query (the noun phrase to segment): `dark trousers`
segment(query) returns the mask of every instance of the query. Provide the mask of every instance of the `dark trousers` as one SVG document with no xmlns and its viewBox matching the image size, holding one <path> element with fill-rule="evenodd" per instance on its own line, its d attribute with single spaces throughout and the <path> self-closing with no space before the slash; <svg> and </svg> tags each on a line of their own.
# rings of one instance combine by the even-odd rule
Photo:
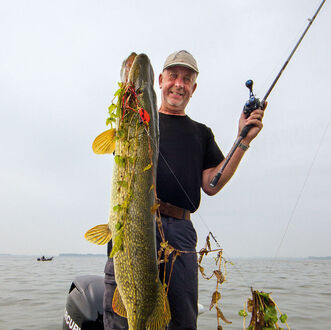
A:
<svg viewBox="0 0 331 330">
<path fill-rule="evenodd" d="M 166 241 L 176 249 L 184 251 L 192 251 L 192 253 L 184 253 L 179 256 L 174 263 L 169 286 L 168 296 L 171 312 L 171 322 L 166 329 L 173 330 L 196 329 L 198 309 L 197 303 L 198 295 L 198 275 L 197 256 L 195 251 L 197 240 L 196 232 L 190 220 L 179 220 L 174 218 L 162 216 L 162 223 Z M 105 283 L 104 306 L 104 330 L 128 329 L 127 320 L 114 313 L 111 304 L 116 285 L 114 274 L 113 260 L 109 257 L 105 268 Z M 166 283 L 168 283 L 172 257 L 166 265 Z M 161 238 L 157 228 L 156 235 L 158 248 L 161 241 Z M 160 278 L 163 282 L 164 265 L 160 266 Z"/>
</svg>

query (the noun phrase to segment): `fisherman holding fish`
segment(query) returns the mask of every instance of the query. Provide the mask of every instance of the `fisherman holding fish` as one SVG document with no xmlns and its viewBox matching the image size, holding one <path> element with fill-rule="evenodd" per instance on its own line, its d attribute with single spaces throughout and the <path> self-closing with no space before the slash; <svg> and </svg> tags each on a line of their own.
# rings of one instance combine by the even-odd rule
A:
<svg viewBox="0 0 331 330">
<path fill-rule="evenodd" d="M 182 50 L 167 56 L 162 72 L 159 76 L 159 83 L 162 98 L 159 113 L 159 129 L 160 133 L 156 188 L 163 231 L 162 236 L 156 225 L 156 236 L 157 250 L 163 240 L 177 250 L 193 252 L 180 254 L 174 263 L 173 269 L 171 270 L 171 254 L 166 269 L 165 283 L 168 283 L 171 271 L 171 278 L 168 288 L 168 298 L 171 314 L 171 320 L 166 329 L 197 329 L 198 301 L 198 267 L 196 251 L 197 235 L 189 216 L 198 209 L 200 203 L 201 189 L 208 195 L 215 195 L 228 182 L 235 172 L 245 152 L 249 147 L 250 143 L 258 134 L 262 128 L 263 109 L 255 109 L 247 119 L 242 112 L 239 122 L 238 133 L 247 125 L 253 126 L 235 151 L 216 186 L 211 188 L 210 183 L 224 163 L 225 159 L 220 149 L 216 143 L 211 129 L 204 125 L 191 119 L 186 113 L 186 107 L 197 87 L 196 79 L 199 73 L 196 61 L 189 52 Z M 115 282 L 113 258 L 108 258 L 105 270 L 104 321 L 104 329 L 128 329 L 128 323 L 126 318 L 120 316 L 113 311 L 114 304 L 118 306 L 123 305 L 117 291 Z M 152 316 L 151 327 L 144 321 L 148 328 L 159 329 L 156 321 L 158 314 L 150 311 Z M 121 230 L 121 224 L 112 224 L 112 231 Z M 161 264 L 160 276 L 162 283 L 164 271 Z M 108 246 L 108 256 L 112 247 L 111 242 Z M 166 316 L 163 322 L 168 322 Z M 139 295 L 139 288 L 135 287 Z M 124 277 L 124 286 L 127 281 Z"/>
<path fill-rule="evenodd" d="M 224 156 L 215 141 L 211 129 L 202 124 L 192 120 L 186 113 L 186 107 L 197 87 L 196 81 L 199 71 L 196 61 L 191 54 L 183 50 L 171 54 L 166 60 L 162 72 L 159 77 L 159 85 L 161 89 L 162 102 L 159 111 L 160 145 L 160 152 L 157 173 L 157 195 L 161 201 L 160 210 L 165 238 L 173 248 L 184 251 L 195 251 L 197 240 L 196 233 L 189 216 L 199 208 L 201 188 L 208 195 L 215 195 L 230 179 L 235 172 L 241 160 L 251 141 L 255 138 L 262 128 L 263 109 L 254 110 L 247 120 L 242 112 L 239 122 L 239 133 L 245 125 L 254 125 L 237 149 L 224 171 L 216 187 L 212 188 L 210 183 L 221 167 L 224 161 Z M 181 254 L 174 263 L 168 295 L 172 319 L 168 329 L 196 329 L 197 325 L 198 275 L 197 254 Z M 161 238 L 157 232 L 159 243 Z"/>
</svg>

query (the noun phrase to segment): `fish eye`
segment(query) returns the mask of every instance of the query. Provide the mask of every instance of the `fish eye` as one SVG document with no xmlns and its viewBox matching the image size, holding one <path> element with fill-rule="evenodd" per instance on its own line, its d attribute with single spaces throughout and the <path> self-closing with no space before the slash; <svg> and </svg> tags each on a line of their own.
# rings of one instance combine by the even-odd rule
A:
<svg viewBox="0 0 331 330">
<path fill-rule="evenodd" d="M 136 90 L 136 94 L 140 95 L 143 94 L 143 88 L 139 88 Z"/>
</svg>

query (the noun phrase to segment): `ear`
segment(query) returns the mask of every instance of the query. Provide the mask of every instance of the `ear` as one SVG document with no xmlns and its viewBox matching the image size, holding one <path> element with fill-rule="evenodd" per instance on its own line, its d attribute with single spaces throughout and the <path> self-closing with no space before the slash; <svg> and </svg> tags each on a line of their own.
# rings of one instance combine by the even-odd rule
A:
<svg viewBox="0 0 331 330">
<path fill-rule="evenodd" d="M 197 83 L 195 83 L 193 88 L 191 96 L 192 96 L 195 91 L 197 87 Z"/>
<path fill-rule="evenodd" d="M 162 87 L 163 76 L 162 73 L 160 73 L 159 78 L 159 84 L 160 90 Z"/>
</svg>

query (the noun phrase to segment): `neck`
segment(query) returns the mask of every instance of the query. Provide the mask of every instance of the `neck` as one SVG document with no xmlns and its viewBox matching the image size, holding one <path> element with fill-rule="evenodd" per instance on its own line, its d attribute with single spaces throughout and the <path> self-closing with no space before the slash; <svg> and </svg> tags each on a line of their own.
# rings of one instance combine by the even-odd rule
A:
<svg viewBox="0 0 331 330">
<path fill-rule="evenodd" d="M 167 109 L 167 108 L 161 105 L 160 110 L 159 108 L 159 112 L 170 115 L 185 116 L 186 116 L 185 111 L 184 109 L 178 110 L 171 109 Z"/>
</svg>

